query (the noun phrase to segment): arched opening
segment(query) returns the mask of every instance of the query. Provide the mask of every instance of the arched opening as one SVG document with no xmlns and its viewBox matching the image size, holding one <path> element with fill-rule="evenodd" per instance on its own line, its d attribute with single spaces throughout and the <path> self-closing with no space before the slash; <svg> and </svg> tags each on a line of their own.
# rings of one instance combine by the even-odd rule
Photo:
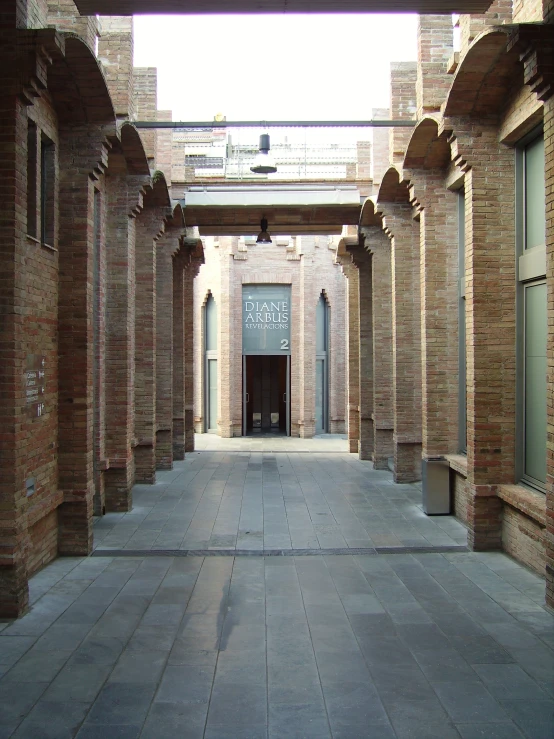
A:
<svg viewBox="0 0 554 739">
<path fill-rule="evenodd" d="M 218 417 L 218 328 L 217 305 L 211 293 L 207 299 L 204 310 L 205 357 L 205 433 L 217 433 L 218 427 L 217 421 Z"/>
<path fill-rule="evenodd" d="M 316 372 L 315 395 L 315 428 L 316 434 L 328 433 L 329 429 L 329 307 L 323 291 L 319 297 L 316 309 Z"/>
</svg>

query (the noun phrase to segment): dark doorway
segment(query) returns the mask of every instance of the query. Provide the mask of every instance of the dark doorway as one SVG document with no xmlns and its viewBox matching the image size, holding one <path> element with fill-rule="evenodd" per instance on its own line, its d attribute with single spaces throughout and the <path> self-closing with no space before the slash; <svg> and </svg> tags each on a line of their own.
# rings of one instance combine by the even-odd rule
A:
<svg viewBox="0 0 554 739">
<path fill-rule="evenodd" d="M 288 414 L 287 377 L 288 357 L 280 355 L 253 355 L 244 357 L 246 398 L 243 405 L 246 418 L 244 426 L 247 434 L 288 434 L 287 423 Z"/>
</svg>

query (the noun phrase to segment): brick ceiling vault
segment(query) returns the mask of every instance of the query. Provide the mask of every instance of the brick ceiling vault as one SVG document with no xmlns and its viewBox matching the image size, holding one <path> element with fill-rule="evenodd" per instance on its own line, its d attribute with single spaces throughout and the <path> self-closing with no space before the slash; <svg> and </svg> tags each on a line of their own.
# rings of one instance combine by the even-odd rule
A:
<svg viewBox="0 0 554 739">
<path fill-rule="evenodd" d="M 425 14 L 483 13 L 490 7 L 492 0 L 340 0 L 260 0 L 74 0 L 82 15 L 177 14 L 221 14 L 306 13 L 351 13 L 380 12 L 407 12 Z"/>
</svg>

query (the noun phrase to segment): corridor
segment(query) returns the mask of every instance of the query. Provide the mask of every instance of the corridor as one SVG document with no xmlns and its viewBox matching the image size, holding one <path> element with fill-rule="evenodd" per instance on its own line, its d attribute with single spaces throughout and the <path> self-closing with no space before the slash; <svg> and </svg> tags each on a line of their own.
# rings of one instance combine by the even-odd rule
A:
<svg viewBox="0 0 554 739">
<path fill-rule="evenodd" d="M 466 739 L 551 739 L 554 734 L 554 617 L 543 608 L 544 581 L 502 553 L 470 553 L 465 546 L 465 528 L 451 516 L 427 518 L 420 508 L 420 485 L 394 485 L 391 475 L 348 453 L 342 437 L 226 439 L 208 435 L 197 437 L 197 450 L 169 471 L 158 473 L 155 486 L 134 486 L 132 512 L 106 515 L 95 523 L 95 551 L 89 558 L 59 558 L 30 580 L 32 607 L 22 619 L 0 623 L 0 737 L 106 739 L 261 739 L 449 739 L 457 736 Z"/>
</svg>

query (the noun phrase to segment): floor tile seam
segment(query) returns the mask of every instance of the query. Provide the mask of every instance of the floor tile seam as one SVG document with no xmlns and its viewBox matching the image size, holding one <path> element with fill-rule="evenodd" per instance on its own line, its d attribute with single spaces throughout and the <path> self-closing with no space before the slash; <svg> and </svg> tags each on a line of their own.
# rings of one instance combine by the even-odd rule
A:
<svg viewBox="0 0 554 739">
<path fill-rule="evenodd" d="M 314 661 L 317 672 L 320 689 L 326 716 L 327 723 L 330 737 L 333 737 L 333 735 L 327 702 L 321 676 L 320 668 L 313 639 L 312 632 L 305 601 L 304 594 L 297 567 L 295 561 L 294 568 L 299 588 L 302 606 L 310 640 Z"/>
<path fill-rule="evenodd" d="M 218 632 L 218 644 L 217 655 L 213 671 L 210 693 L 207 705 L 202 736 L 204 737 L 208 726 L 208 720 L 213 694 L 219 660 L 221 651 L 220 650 L 221 643 L 220 642 L 221 636 L 223 632 L 229 611 L 227 607 L 225 615 L 222 621 L 220 629 Z M 225 597 L 225 602 L 228 603 L 234 569 L 235 565 L 235 561 L 233 561 L 227 584 L 227 591 Z M 205 558 L 200 570 L 204 567 L 206 560 Z"/>
<path fill-rule="evenodd" d="M 352 632 L 357 643 L 359 651 L 362 655 L 368 671 L 373 680 L 374 686 L 392 728 L 395 732 L 394 724 L 390 715 L 378 684 L 375 680 L 375 675 L 371 668 L 371 664 L 368 660 L 364 651 L 361 647 L 358 637 L 355 631 L 352 627 L 348 613 L 346 613 L 348 620 L 351 625 Z M 451 723 L 454 723 L 448 711 L 440 699 L 432 684 L 423 671 L 413 651 L 409 646 L 405 645 L 408 649 L 414 660 L 421 675 L 430 688 Z M 375 592 L 375 596 L 384 609 L 385 613 L 389 614 L 386 607 Z M 360 570 L 365 578 L 365 574 L 356 560 L 356 565 Z M 400 637 L 398 637 L 402 643 L 404 643 Z M 394 624 L 395 629 L 396 634 L 396 624 Z M 462 655 L 459 656 L 463 659 Z"/>
<path fill-rule="evenodd" d="M 471 613 L 464 607 L 464 603 L 467 603 L 467 598 L 462 601 L 457 597 L 449 592 L 436 578 L 431 571 L 430 575 L 446 594 L 455 601 L 455 602 L 462 611 L 471 621 L 476 623 L 480 628 L 484 628 L 480 624 Z M 492 634 L 485 629 L 483 629 L 486 633 L 486 635 L 490 636 L 502 651 L 509 653 L 508 649 L 501 643 L 495 638 L 494 634 Z M 504 610 L 506 614 L 512 618 L 515 618 L 492 598 L 480 588 L 479 588 L 489 599 L 493 603 L 494 603 Z M 451 563 L 446 557 L 442 557 L 448 562 Z M 438 627 L 441 631 L 444 635 L 444 632 Z M 469 579 L 468 577 L 469 582 L 473 582 Z M 445 635 L 447 638 L 449 637 Z"/>
<path fill-rule="evenodd" d="M 157 682 L 151 698 L 149 707 L 144 717 L 140 733 L 142 733 L 163 678 L 166 669 L 168 665 L 171 649 L 169 649 Z M 105 686 L 116 667 L 138 628 L 146 611 L 144 611 L 137 623 L 137 624 L 127 640 L 118 658 L 111 669 L 103 684 L 102 688 Z M 179 629 L 185 616 L 187 607 L 195 587 L 204 563 L 198 569 L 193 587 L 191 588 L 183 614 L 175 631 L 176 635 L 179 633 Z M 168 572 L 171 568 L 170 564 L 160 582 L 157 589 L 152 595 L 149 602 L 149 607 L 155 599 L 156 594 L 160 589 L 164 580 Z M 99 690 L 86 715 L 88 715 L 96 701 L 101 690 Z M 174 636 L 172 647 L 175 641 L 176 636 Z"/>
<path fill-rule="evenodd" d="M 528 594 L 521 588 L 515 585 L 491 568 L 485 561 L 478 559 L 477 561 L 486 568 L 498 578 L 501 582 L 506 583 L 514 590 L 523 595 L 530 600 L 532 600 Z M 524 563 L 518 563 L 519 567 L 521 567 L 525 572 L 529 572 L 536 575 L 533 570 L 526 567 Z M 508 553 L 501 551 L 504 555 L 511 558 Z M 502 605 L 499 602 L 498 605 Z"/>
</svg>

